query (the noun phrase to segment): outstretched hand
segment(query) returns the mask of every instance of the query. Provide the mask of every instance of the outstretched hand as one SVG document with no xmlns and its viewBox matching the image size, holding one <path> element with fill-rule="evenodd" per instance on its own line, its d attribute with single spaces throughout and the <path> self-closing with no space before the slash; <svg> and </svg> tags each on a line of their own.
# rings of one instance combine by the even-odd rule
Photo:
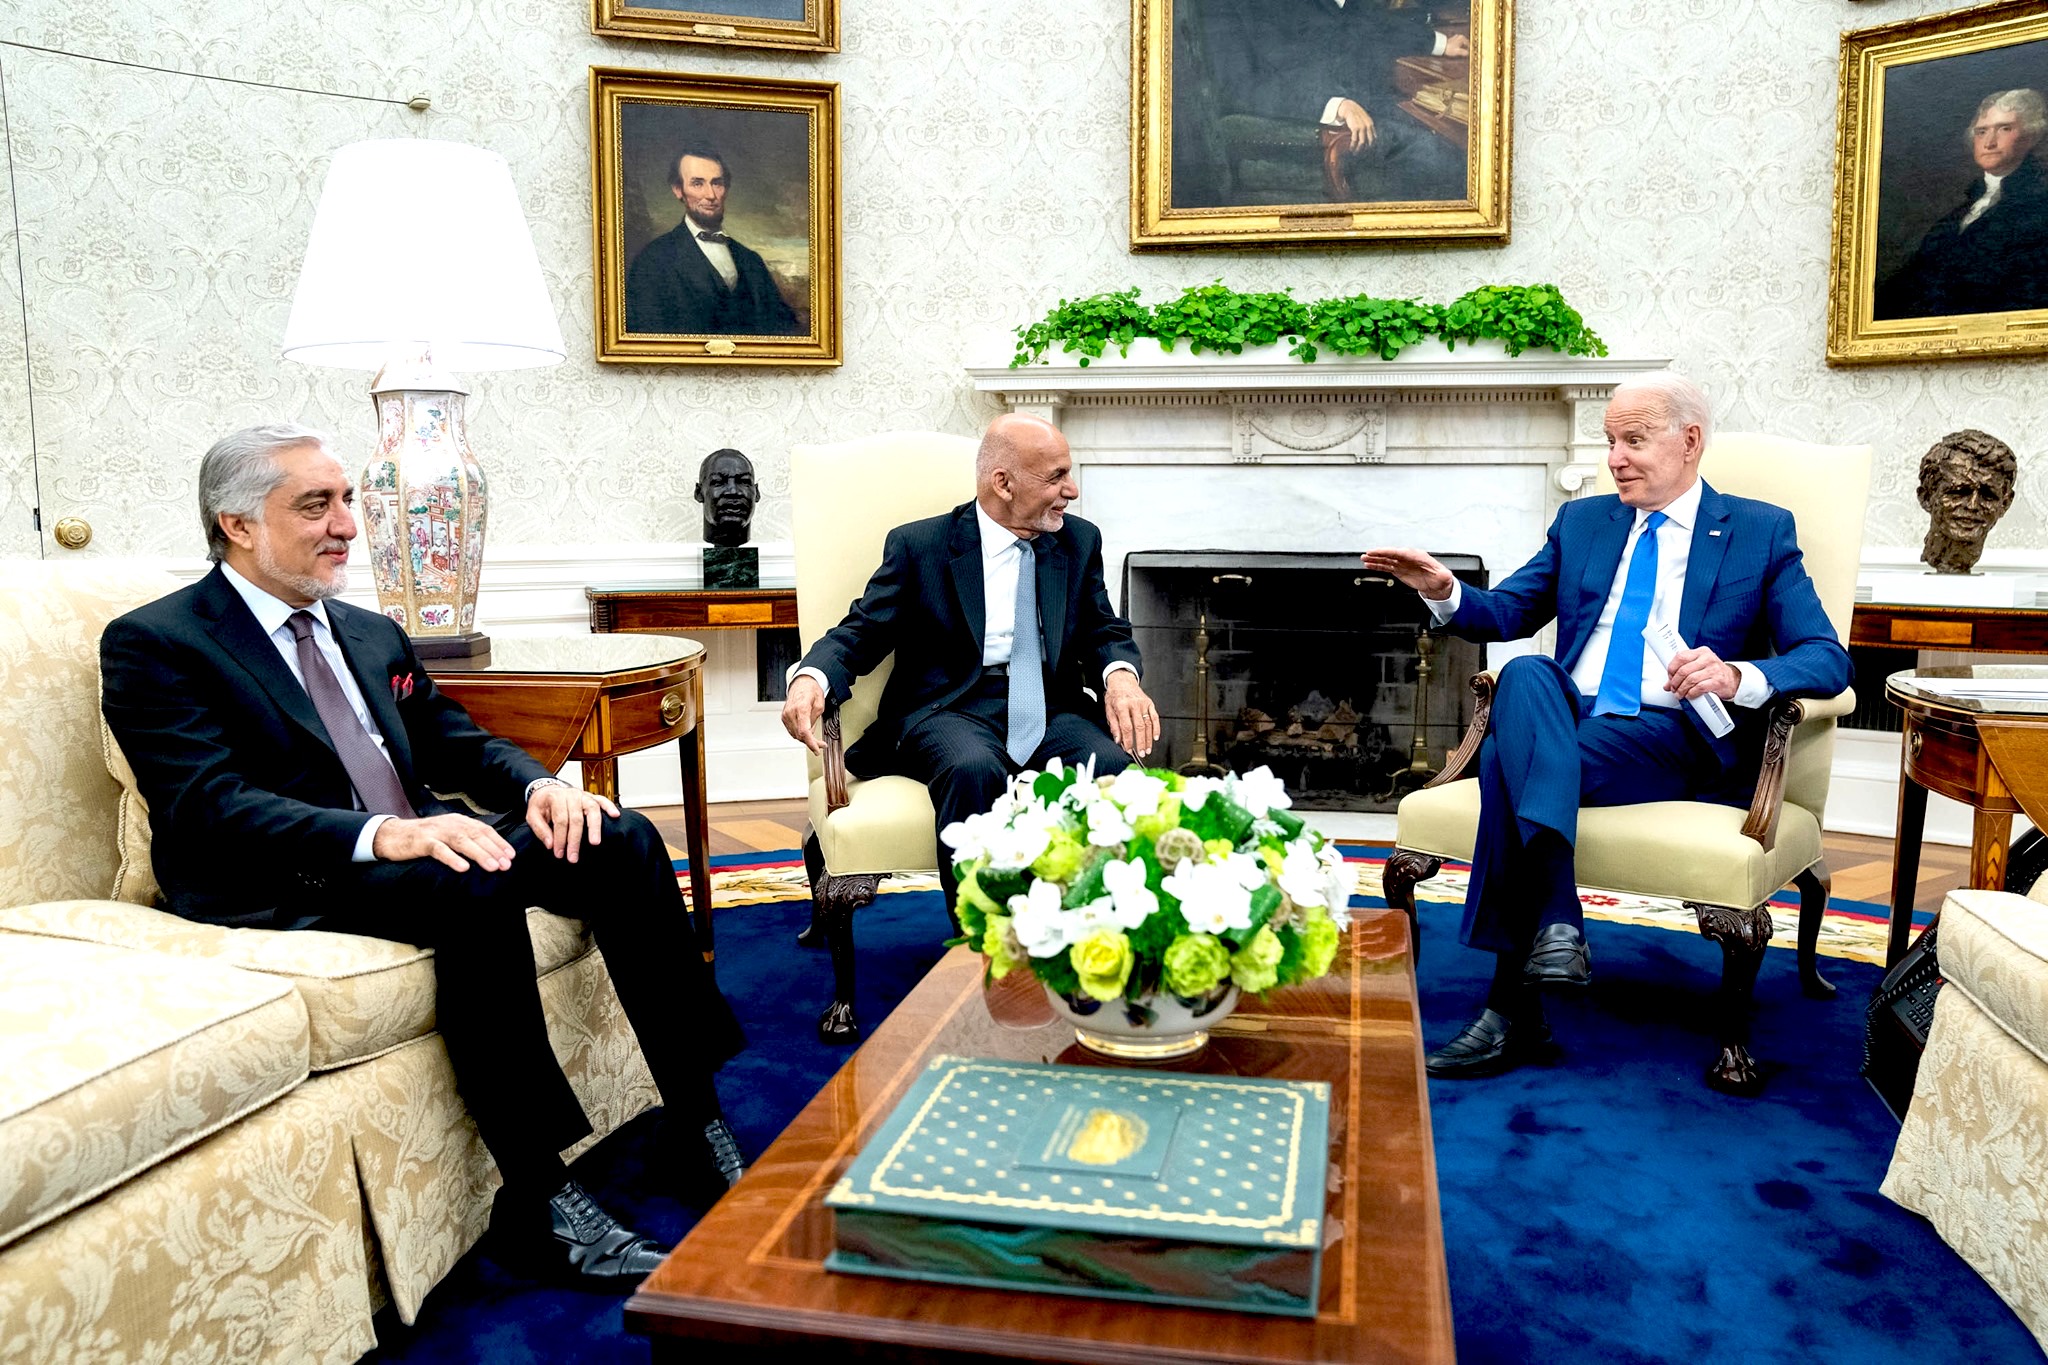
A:
<svg viewBox="0 0 2048 1365">
<path fill-rule="evenodd" d="M 1455 582 L 1453 575 L 1438 561 L 1424 551 L 1404 548 L 1384 548 L 1363 552 L 1361 561 L 1367 569 L 1387 574 L 1431 600 L 1441 601 L 1449 597 Z"/>
</svg>

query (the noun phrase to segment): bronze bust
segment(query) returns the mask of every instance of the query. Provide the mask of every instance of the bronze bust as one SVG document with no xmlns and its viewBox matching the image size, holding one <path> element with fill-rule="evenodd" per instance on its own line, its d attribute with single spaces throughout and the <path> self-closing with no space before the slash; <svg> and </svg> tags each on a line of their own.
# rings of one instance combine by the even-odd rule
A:
<svg viewBox="0 0 2048 1365">
<path fill-rule="evenodd" d="M 750 538 L 752 514 L 760 494 L 751 462 L 741 451 L 728 448 L 714 451 L 702 461 L 693 494 L 703 508 L 703 539 L 711 545 L 729 547 L 742 546 Z"/>
<path fill-rule="evenodd" d="M 1918 488 L 1918 504 L 1931 515 L 1921 560 L 1939 574 L 1967 574 L 1973 572 L 1991 528 L 2013 503 L 2018 460 L 2009 446 L 1983 431 L 1967 429 L 1942 437 L 1921 458 Z"/>
</svg>

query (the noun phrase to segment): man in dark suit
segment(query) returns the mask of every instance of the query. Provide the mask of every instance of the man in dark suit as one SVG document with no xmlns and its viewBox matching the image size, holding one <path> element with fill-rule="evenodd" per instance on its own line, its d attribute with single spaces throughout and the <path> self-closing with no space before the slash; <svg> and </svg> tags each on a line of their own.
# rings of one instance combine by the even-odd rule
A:
<svg viewBox="0 0 2048 1365">
<path fill-rule="evenodd" d="M 535 1269 L 608 1282 L 637 1282 L 661 1261 L 661 1248 L 617 1225 L 570 1178 L 558 1154 L 591 1131 L 548 1042 L 525 914 L 536 903 L 588 921 L 662 1095 L 682 1172 L 721 1190 L 741 1173 L 739 1150 L 720 1112 L 710 1073 L 745 1041 L 696 946 L 664 842 L 646 818 L 557 780 L 515 745 L 486 733 L 436 687 L 402 631 L 385 617 L 337 601 L 355 528 L 352 481 L 316 431 L 281 424 L 234 432 L 207 451 L 198 484 L 212 573 L 111 623 L 102 637 L 103 711 L 149 803 L 154 867 L 171 911 L 202 922 L 271 929 L 321 929 L 394 939 L 434 948 L 438 1020 L 466 1105 L 505 1179 L 492 1219 L 504 1251 Z M 460 792 L 504 817 L 477 818 L 433 793 Z"/>
<path fill-rule="evenodd" d="M 1954 208 L 1925 233 L 1917 250 L 1879 289 L 1873 315 L 1876 321 L 2048 308 L 2048 177 L 2044 177 L 2040 154 L 2048 154 L 2048 106 L 2034 89 L 1997 91 L 1983 100 L 1967 134 L 1978 171 Z"/>
<path fill-rule="evenodd" d="M 1491 591 L 1460 583 L 1430 555 L 1411 549 L 1370 550 L 1363 562 L 1419 590 L 1436 619 L 1456 635 L 1479 641 L 1516 640 L 1557 621 L 1557 656 L 1519 656 L 1502 667 L 1479 764 L 1481 807 L 1462 940 L 1500 957 L 1480 1018 L 1426 1060 L 1431 1076 L 1481 1077 L 1556 1055 L 1536 988 L 1545 983 L 1584 985 L 1591 977 L 1571 854 L 1579 808 L 1689 799 L 1747 803 L 1759 767 L 1765 703 L 1775 696 L 1833 696 L 1849 685 L 1851 666 L 1804 569 L 1791 514 L 1773 505 L 1719 494 L 1698 477 L 1712 421 L 1704 394 L 1688 380 L 1665 371 L 1620 386 L 1607 409 L 1608 464 L 1619 493 L 1577 499 L 1563 506 L 1537 556 Z M 1736 726 L 1717 737 L 1688 702 L 1709 695 L 1721 698 Z M 1665 667 L 1645 644 L 1644 628 L 1670 624 L 1684 643 Z"/>
<path fill-rule="evenodd" d="M 684 220 L 674 229 L 648 243 L 631 262 L 625 280 L 626 329 L 630 332 L 700 335 L 804 335 L 804 330 L 759 255 L 722 231 L 730 176 L 722 154 L 705 148 L 685 148 L 674 160 L 670 174 L 672 194 L 684 204 Z"/>
<path fill-rule="evenodd" d="M 1244 114 L 1309 122 L 1344 130 L 1346 155 L 1370 175 L 1374 200 L 1434 200 L 1463 198 L 1466 184 L 1466 159 L 1457 149 L 1393 106 L 1398 96 L 1392 78 L 1395 59 L 1412 54 L 1467 56 L 1469 38 L 1436 32 L 1412 12 L 1388 12 L 1382 0 L 1210 0 L 1202 14 L 1221 115 Z"/>
<path fill-rule="evenodd" d="M 843 703 L 856 681 L 893 653 L 896 660 L 874 722 L 847 753 L 848 768 L 860 777 L 901 774 L 924 782 L 932 792 L 938 829 L 989 808 L 1014 773 L 1058 759 L 1094 762 L 1098 777 L 1115 773 L 1150 751 L 1160 732 L 1157 710 L 1141 688 L 1131 626 L 1113 612 L 1105 588 L 1099 529 L 1064 510 L 1079 495 L 1067 442 L 1056 427 L 1040 418 L 1012 412 L 989 424 L 977 455 L 975 499 L 943 515 L 897 527 L 887 536 L 881 565 L 848 615 L 806 653 L 791 684 L 782 719 L 790 734 L 817 752 L 824 748 L 818 729 L 827 694 Z M 955 890 L 949 858 L 940 856 L 941 878 L 950 908 Z M 1099 705 L 1083 689 L 1100 692 Z"/>
</svg>

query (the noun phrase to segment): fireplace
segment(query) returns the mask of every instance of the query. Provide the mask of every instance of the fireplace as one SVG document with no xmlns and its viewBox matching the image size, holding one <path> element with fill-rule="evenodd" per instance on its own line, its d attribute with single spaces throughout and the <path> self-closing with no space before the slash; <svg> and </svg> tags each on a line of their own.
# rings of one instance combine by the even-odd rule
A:
<svg viewBox="0 0 2048 1365">
<path fill-rule="evenodd" d="M 1240 771 L 1267 765 L 1285 782 L 1300 809 L 1385 812 L 1439 769 L 1471 718 L 1468 678 L 1486 665 L 1482 648 L 1434 630 L 1427 609 L 1413 591 L 1361 567 L 1355 553 L 1136 551 L 1126 556 L 1121 597 L 1143 655 L 1145 684 L 1162 713 L 1162 743 L 1148 761 L 1157 766 Z M 1486 568 L 1475 555 L 1437 555 L 1463 581 L 1485 587 Z"/>
</svg>

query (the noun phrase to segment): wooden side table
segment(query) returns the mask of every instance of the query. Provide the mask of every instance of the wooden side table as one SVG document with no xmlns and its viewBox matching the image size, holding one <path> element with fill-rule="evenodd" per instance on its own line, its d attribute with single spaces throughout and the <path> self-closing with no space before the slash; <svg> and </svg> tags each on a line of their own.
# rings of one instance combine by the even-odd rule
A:
<svg viewBox="0 0 2048 1365">
<path fill-rule="evenodd" d="M 440 689 L 461 704 L 481 727 L 520 745 L 551 772 L 572 758 L 580 762 L 585 789 L 617 801 L 617 757 L 678 739 L 694 921 L 707 961 L 713 950 L 702 696 L 703 645 L 688 639 L 597 636 L 526 637 L 497 635 L 487 667 L 463 667 L 458 660 L 435 661 L 428 670 Z"/>
<path fill-rule="evenodd" d="M 797 625 L 795 587 L 783 585 L 744 589 L 703 589 L 672 582 L 591 584 L 584 589 L 590 612 L 590 628 L 594 634 L 699 632 L 707 630 L 752 629 Z"/>
<path fill-rule="evenodd" d="M 1919 649 L 2048 654 L 2048 610 L 2033 608 L 1955 607 L 1861 601 L 1853 606 L 1850 645 L 1899 649 Z"/>
<path fill-rule="evenodd" d="M 2022 812 L 2038 825 L 2048 825 L 2048 698 L 1954 697 L 1939 685 L 2015 678 L 2037 681 L 2048 690 L 2048 665 L 1966 665 L 1899 672 L 1887 679 L 1887 697 L 1901 708 L 1904 722 L 1887 963 L 1895 963 L 1908 947 L 1928 791 L 1969 804 L 1974 809 L 1968 886 L 1975 888 L 2003 888 L 2013 815 Z"/>
</svg>

